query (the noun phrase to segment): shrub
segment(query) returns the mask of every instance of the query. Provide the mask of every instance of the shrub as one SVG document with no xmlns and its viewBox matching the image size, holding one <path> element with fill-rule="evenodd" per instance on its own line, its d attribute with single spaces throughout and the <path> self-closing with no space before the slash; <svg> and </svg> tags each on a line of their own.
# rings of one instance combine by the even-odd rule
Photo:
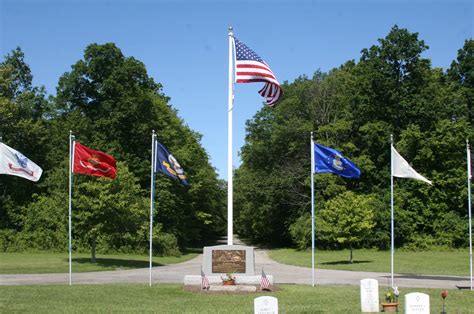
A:
<svg viewBox="0 0 474 314">
<path fill-rule="evenodd" d="M 311 246 L 311 213 L 305 213 L 297 219 L 289 228 L 289 231 L 293 242 L 298 250 L 304 250 Z"/>
</svg>

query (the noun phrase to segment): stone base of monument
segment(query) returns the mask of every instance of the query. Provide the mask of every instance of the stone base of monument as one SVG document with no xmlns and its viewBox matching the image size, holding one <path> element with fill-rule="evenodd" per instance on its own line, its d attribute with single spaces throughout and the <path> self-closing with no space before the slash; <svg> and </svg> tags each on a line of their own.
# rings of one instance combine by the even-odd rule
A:
<svg viewBox="0 0 474 314">
<path fill-rule="evenodd" d="M 254 248 L 240 245 L 219 245 L 217 246 L 204 247 L 203 254 L 203 259 L 202 270 L 206 276 L 209 282 L 209 291 L 246 292 L 256 292 L 261 282 L 261 275 L 255 275 Z M 202 279 L 201 275 L 186 275 L 184 278 L 184 286 L 200 286 Z M 230 276 L 235 278 L 235 285 L 224 285 L 222 281 Z M 273 275 L 267 275 L 270 284 L 273 285 Z"/>
<path fill-rule="evenodd" d="M 215 292 L 254 292 L 258 291 L 256 286 L 246 285 L 231 285 L 229 286 L 210 286 L 208 291 Z"/>
<path fill-rule="evenodd" d="M 261 276 L 259 275 L 252 276 L 238 275 L 233 275 L 236 279 L 236 285 L 232 286 L 224 286 L 227 287 L 235 287 L 241 285 L 260 285 Z M 201 285 L 201 279 L 202 279 L 200 275 L 186 275 L 184 278 L 184 286 L 191 285 L 189 286 L 197 285 Z M 215 286 L 220 286 L 224 287 L 222 283 L 222 279 L 221 276 L 207 276 L 210 286 L 210 287 Z M 266 275 L 266 276 L 272 286 L 274 280 L 272 275 Z"/>
</svg>

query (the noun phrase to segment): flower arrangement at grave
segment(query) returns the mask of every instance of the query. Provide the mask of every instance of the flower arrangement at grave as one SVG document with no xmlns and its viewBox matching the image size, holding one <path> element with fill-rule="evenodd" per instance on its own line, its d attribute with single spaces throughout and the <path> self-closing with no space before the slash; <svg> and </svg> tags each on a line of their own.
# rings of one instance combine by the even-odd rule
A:
<svg viewBox="0 0 474 314">
<path fill-rule="evenodd" d="M 393 290 L 388 290 L 384 295 L 385 300 L 386 301 L 381 303 L 384 312 L 393 312 L 397 311 L 398 307 L 398 301 L 399 293 L 398 286 L 397 288 L 396 286 L 391 289 Z"/>
<path fill-rule="evenodd" d="M 223 285 L 235 285 L 236 277 L 229 273 L 227 273 L 225 277 L 220 276 L 222 277 L 221 278 Z"/>
</svg>

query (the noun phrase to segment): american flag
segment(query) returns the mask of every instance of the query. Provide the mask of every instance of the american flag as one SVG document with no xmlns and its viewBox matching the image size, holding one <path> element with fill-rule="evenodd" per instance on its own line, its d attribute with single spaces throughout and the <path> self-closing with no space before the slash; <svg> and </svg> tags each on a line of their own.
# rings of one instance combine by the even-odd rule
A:
<svg viewBox="0 0 474 314">
<path fill-rule="evenodd" d="M 265 273 L 262 267 L 262 272 L 260 286 L 261 290 L 264 290 L 269 291 L 270 289 L 270 282 L 268 278 L 267 278 Z"/>
<path fill-rule="evenodd" d="M 202 270 L 201 268 L 201 288 L 204 289 L 208 290 L 210 285 L 209 286 L 209 281 L 207 277 L 203 271 Z"/>
<path fill-rule="evenodd" d="M 278 101 L 282 94 L 282 90 L 280 85 L 275 76 L 265 61 L 252 50 L 234 37 L 236 57 L 236 83 L 242 83 L 265 82 L 264 87 L 259 92 L 260 95 L 266 99 L 265 104 L 269 106 L 273 106 Z"/>
</svg>

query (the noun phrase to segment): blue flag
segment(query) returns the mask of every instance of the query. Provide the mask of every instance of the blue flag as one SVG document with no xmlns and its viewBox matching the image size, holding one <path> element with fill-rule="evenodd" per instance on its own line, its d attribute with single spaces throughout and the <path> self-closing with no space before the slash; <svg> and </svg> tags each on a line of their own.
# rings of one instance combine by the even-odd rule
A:
<svg viewBox="0 0 474 314">
<path fill-rule="evenodd" d="M 155 140 L 155 167 L 154 172 L 161 172 L 171 177 L 180 181 L 182 185 L 188 186 L 189 184 L 186 179 L 187 179 L 183 169 L 173 155 L 159 142 Z"/>
<path fill-rule="evenodd" d="M 334 149 L 318 144 L 314 143 L 315 162 L 315 166 L 314 173 L 333 173 L 346 178 L 358 178 L 361 172 L 354 163 L 345 157 L 338 151 Z"/>
</svg>

